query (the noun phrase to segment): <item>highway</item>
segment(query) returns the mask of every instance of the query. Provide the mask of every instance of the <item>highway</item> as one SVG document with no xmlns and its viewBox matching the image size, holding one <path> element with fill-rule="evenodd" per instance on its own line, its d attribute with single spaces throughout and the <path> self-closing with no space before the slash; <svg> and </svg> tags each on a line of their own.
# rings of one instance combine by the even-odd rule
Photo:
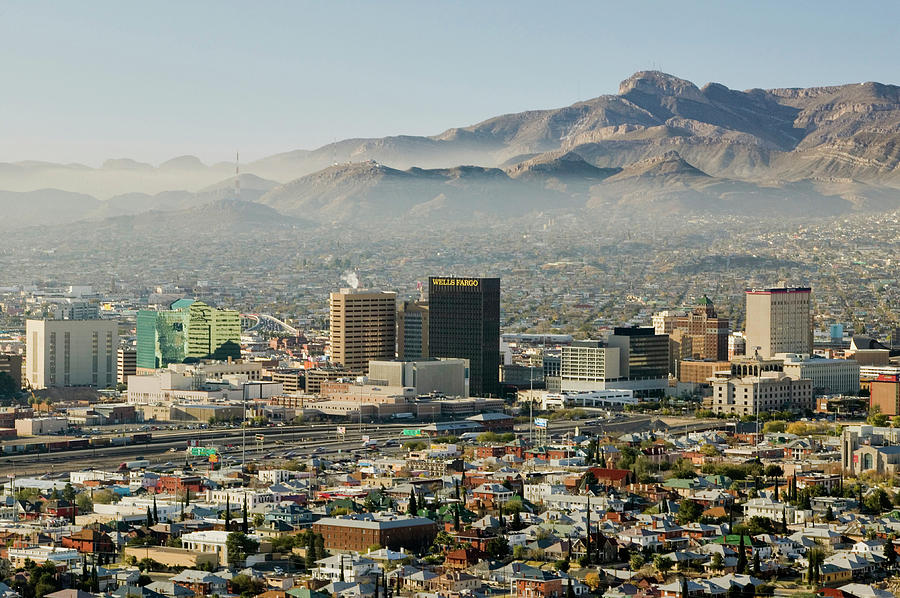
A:
<svg viewBox="0 0 900 598">
<path fill-rule="evenodd" d="M 351 425 L 344 424 L 347 434 L 342 439 L 337 433 L 338 424 L 313 424 L 272 427 L 195 430 L 162 430 L 153 432 L 153 441 L 148 444 L 105 447 L 0 457 L 0 478 L 13 474 L 19 477 L 29 475 L 54 474 L 89 468 L 104 469 L 116 468 L 121 462 L 143 458 L 149 460 L 154 468 L 162 469 L 185 465 L 188 440 L 197 440 L 199 445 L 216 447 L 227 464 L 239 463 L 243 454 L 248 462 L 261 461 L 275 461 L 286 458 L 305 458 L 312 455 L 329 455 L 361 451 L 361 436 L 366 435 L 380 443 L 390 439 L 403 441 L 402 429 L 422 427 L 423 423 L 404 423 Z M 719 427 L 724 423 L 720 420 L 699 420 L 691 418 L 659 418 L 649 415 L 621 415 L 612 419 L 549 421 L 548 433 L 555 437 L 574 433 L 577 427 L 581 433 L 616 435 L 649 430 L 654 419 L 663 419 L 669 427 L 669 431 L 678 433 Z M 516 425 L 516 432 L 523 436 L 539 430 L 526 424 Z M 206 458 L 190 457 L 190 463 L 202 469 L 207 466 Z M 263 437 L 263 443 L 256 442 L 257 434 Z M 383 445 L 377 453 L 384 453 Z"/>
</svg>

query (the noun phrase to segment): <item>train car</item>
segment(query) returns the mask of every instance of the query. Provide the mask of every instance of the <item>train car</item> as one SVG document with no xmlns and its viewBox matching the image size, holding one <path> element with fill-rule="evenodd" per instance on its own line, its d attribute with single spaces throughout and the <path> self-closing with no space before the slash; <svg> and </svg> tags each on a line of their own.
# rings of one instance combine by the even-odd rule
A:
<svg viewBox="0 0 900 598">
<path fill-rule="evenodd" d="M 143 433 L 134 433 L 132 437 L 133 443 L 137 444 L 146 443 L 150 443 L 152 440 L 152 433 L 141 432 Z"/>
<path fill-rule="evenodd" d="M 111 442 L 109 437 L 94 437 L 89 439 L 89 443 L 91 447 L 103 447 L 110 446 Z"/>
</svg>

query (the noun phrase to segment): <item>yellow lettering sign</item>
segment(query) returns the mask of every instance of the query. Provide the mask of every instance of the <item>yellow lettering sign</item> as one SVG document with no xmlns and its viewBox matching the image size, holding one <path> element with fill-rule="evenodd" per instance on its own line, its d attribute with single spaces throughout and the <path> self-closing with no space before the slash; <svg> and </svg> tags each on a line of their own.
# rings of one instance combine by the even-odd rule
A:
<svg viewBox="0 0 900 598">
<path fill-rule="evenodd" d="M 479 279 L 447 278 L 434 278 L 431 283 L 437 286 L 445 286 L 468 287 L 479 287 Z"/>
</svg>

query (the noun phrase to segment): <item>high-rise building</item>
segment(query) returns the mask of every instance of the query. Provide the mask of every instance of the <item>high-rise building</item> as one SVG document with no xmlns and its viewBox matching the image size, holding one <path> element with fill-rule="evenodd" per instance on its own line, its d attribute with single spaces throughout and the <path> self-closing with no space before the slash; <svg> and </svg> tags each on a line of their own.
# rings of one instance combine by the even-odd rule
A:
<svg viewBox="0 0 900 598">
<path fill-rule="evenodd" d="M 21 388 L 22 384 L 22 368 L 23 360 L 21 355 L 15 354 L 0 354 L 0 372 L 5 373 L 11 377 L 17 389 Z"/>
<path fill-rule="evenodd" d="M 812 353 L 811 300 L 811 288 L 788 288 L 748 289 L 745 294 L 746 300 L 746 355 L 753 355 L 757 349 L 762 357 L 771 357 L 778 353 Z"/>
<path fill-rule="evenodd" d="M 182 363 L 186 360 L 211 359 L 223 360 L 240 358 L 240 318 L 237 311 L 213 308 L 203 302 L 187 299 L 180 299 L 172 303 L 169 310 L 140 310 L 137 315 L 137 368 L 152 369 L 164 367 L 172 363 Z"/>
<path fill-rule="evenodd" d="M 609 382 L 620 378 L 620 349 L 603 346 L 600 341 L 574 341 L 571 345 L 562 347 L 559 372 L 560 380 L 560 390 L 569 392 L 603 390 L 611 387 L 607 386 Z"/>
<path fill-rule="evenodd" d="M 375 360 L 392 360 L 395 355 L 396 323 L 397 308 L 396 303 L 396 292 L 367 291 L 345 288 L 330 295 L 331 360 L 356 373 L 367 373 L 369 362 Z"/>
<path fill-rule="evenodd" d="M 475 278 L 429 277 L 429 353 L 431 357 L 445 357 L 467 359 L 469 363 L 469 392 L 475 397 L 499 394 L 500 340 L 499 328 L 500 312 L 500 278 Z"/>
<path fill-rule="evenodd" d="M 118 322 L 106 320 L 26 320 L 26 379 L 33 389 L 69 386 L 90 386 L 105 388 L 114 386 L 116 379 L 116 353 L 119 342 Z"/>
<path fill-rule="evenodd" d="M 429 321 L 429 311 L 428 304 L 423 301 L 404 301 L 398 305 L 397 314 L 397 355 L 399 360 L 414 360 L 427 359 L 429 355 L 428 339 Z"/>
<path fill-rule="evenodd" d="M 693 359 L 727 360 L 728 353 L 729 319 L 718 317 L 714 305 L 710 299 L 704 295 L 692 312 L 684 316 L 675 317 L 673 324 L 673 330 L 681 330 L 691 338 L 690 345 Z"/>
<path fill-rule="evenodd" d="M 607 346 L 620 348 L 620 362 L 619 371 L 621 376 L 633 379 L 667 379 L 669 370 L 669 336 L 664 334 L 656 334 L 653 327 L 617 327 L 607 340 Z"/>
<path fill-rule="evenodd" d="M 137 363 L 137 350 L 120 347 L 117 351 L 117 384 L 127 384 L 128 377 L 136 375 Z"/>
</svg>

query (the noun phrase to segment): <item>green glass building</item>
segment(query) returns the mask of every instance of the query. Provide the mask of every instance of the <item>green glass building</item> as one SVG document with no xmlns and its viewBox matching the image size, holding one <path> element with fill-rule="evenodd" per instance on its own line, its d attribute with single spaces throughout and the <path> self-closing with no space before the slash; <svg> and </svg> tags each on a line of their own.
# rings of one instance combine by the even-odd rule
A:
<svg viewBox="0 0 900 598">
<path fill-rule="evenodd" d="M 137 315 L 137 367 L 151 369 L 162 368 L 171 363 L 180 363 L 202 359 L 226 360 L 240 358 L 240 319 L 237 311 L 214 308 L 200 301 L 181 299 L 172 304 L 167 311 L 140 310 Z"/>
</svg>

